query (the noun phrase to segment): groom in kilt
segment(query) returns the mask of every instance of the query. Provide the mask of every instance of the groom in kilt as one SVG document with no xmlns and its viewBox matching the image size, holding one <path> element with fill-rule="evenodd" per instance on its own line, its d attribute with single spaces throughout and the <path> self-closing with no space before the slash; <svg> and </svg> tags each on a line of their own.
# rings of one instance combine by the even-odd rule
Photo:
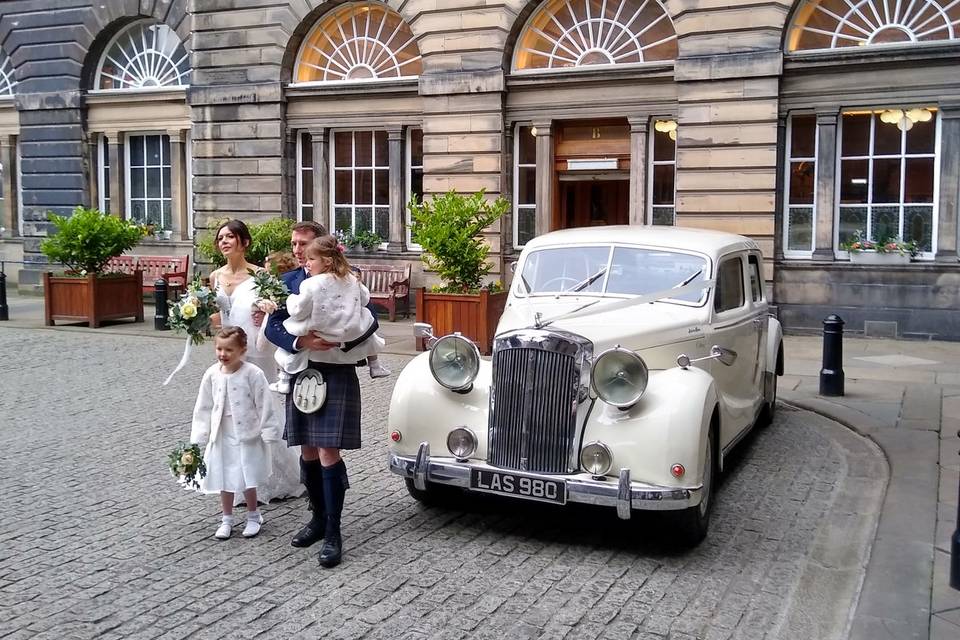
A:
<svg viewBox="0 0 960 640">
<path fill-rule="evenodd" d="M 329 343 L 313 335 L 293 336 L 284 329 L 283 322 L 289 315 L 282 309 L 269 315 L 265 332 L 268 341 L 289 352 L 338 350 L 336 358 L 324 358 L 344 362 L 340 365 L 310 360 L 308 368 L 321 372 L 327 389 L 325 402 L 313 413 L 304 413 L 294 405 L 292 388 L 285 398 L 286 418 L 284 437 L 288 446 L 300 446 L 302 478 L 313 508 L 310 521 L 293 537 L 291 544 L 296 547 L 308 547 L 321 540 L 323 544 L 318 555 L 319 564 L 326 568 L 337 566 L 342 558 L 341 517 L 346 489 L 349 485 L 346 465 L 340 455 L 341 449 L 360 449 L 361 397 L 355 362 L 351 361 L 348 350 L 370 337 L 378 328 L 375 313 L 373 325 L 367 333 L 355 341 L 341 345 Z M 325 228 L 312 220 L 294 224 L 291 235 L 291 249 L 300 267 L 283 275 L 282 279 L 291 293 L 299 293 L 300 285 L 308 276 L 304 268 L 306 246 L 316 238 L 327 234 Z"/>
</svg>

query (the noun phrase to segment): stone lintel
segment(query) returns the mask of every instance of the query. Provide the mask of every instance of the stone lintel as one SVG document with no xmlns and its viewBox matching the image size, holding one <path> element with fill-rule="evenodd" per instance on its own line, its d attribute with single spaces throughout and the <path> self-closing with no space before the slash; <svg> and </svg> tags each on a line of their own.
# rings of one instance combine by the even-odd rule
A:
<svg viewBox="0 0 960 640">
<path fill-rule="evenodd" d="M 419 76 L 419 91 L 421 95 L 441 95 L 475 93 L 498 92 L 505 92 L 505 80 L 502 69 L 478 71 L 448 72 L 440 74 L 431 74 Z"/>
<path fill-rule="evenodd" d="M 675 77 L 678 82 L 777 76 L 781 75 L 783 66 L 783 55 L 780 50 L 743 53 L 735 53 L 681 58 L 675 61 Z"/>
</svg>

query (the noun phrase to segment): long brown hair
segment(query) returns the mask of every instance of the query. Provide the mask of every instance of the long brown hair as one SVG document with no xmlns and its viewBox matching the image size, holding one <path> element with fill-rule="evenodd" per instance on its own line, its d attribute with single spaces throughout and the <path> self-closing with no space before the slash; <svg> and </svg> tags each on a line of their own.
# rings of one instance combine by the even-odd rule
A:
<svg viewBox="0 0 960 640">
<path fill-rule="evenodd" d="M 214 236 L 215 246 L 219 245 L 219 234 L 223 228 L 227 228 L 239 241 L 245 253 L 252 242 L 252 237 L 247 226 L 243 221 L 236 219 L 231 219 L 224 222 L 218 226 Z"/>
<path fill-rule="evenodd" d="M 325 257 L 331 259 L 332 263 L 329 272 L 334 274 L 340 278 L 344 278 L 349 275 L 353 275 L 349 264 L 339 247 L 339 243 L 335 237 L 328 234 L 316 238 L 309 243 L 305 250 L 305 255 L 309 258 Z"/>
</svg>

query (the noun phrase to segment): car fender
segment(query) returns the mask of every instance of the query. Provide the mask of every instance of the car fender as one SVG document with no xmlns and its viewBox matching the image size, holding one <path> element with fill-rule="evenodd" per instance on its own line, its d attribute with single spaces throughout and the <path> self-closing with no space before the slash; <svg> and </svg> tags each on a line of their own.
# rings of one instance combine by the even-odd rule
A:
<svg viewBox="0 0 960 640">
<path fill-rule="evenodd" d="M 472 430 L 478 439 L 478 449 L 471 457 L 486 458 L 489 393 L 492 370 L 491 361 L 481 359 L 479 372 L 471 389 L 466 392 L 455 392 L 440 385 L 433 376 L 429 366 L 429 352 L 418 355 L 408 363 L 398 377 L 391 399 L 388 418 L 388 435 L 395 431 L 400 433 L 400 442 L 391 442 L 391 450 L 400 455 L 415 455 L 421 442 L 429 442 L 431 451 L 436 455 L 448 455 L 446 440 L 450 430 L 456 427 L 466 427 Z"/>
<path fill-rule="evenodd" d="M 783 375 L 783 363 L 782 359 L 778 359 L 778 353 L 781 349 L 783 336 L 782 326 L 776 318 L 772 316 L 768 316 L 768 325 L 766 349 L 766 372 L 778 375 Z"/>
<path fill-rule="evenodd" d="M 585 424 L 582 445 L 601 440 L 610 449 L 613 460 L 609 474 L 615 476 L 623 468 L 629 468 L 631 480 L 666 486 L 698 486 L 702 481 L 704 443 L 708 436 L 714 410 L 719 401 L 713 378 L 707 371 L 694 367 L 684 370 L 678 367 L 651 373 L 647 388 L 641 400 L 629 410 L 621 410 L 598 399 Z M 671 475 L 671 466 L 678 463 L 686 469 L 682 478 Z"/>
</svg>

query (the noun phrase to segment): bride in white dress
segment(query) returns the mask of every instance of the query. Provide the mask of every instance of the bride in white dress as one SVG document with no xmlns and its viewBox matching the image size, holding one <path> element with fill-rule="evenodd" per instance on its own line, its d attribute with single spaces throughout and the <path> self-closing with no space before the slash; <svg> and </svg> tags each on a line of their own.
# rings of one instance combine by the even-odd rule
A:
<svg viewBox="0 0 960 640">
<path fill-rule="evenodd" d="M 245 251 L 250 242 L 249 230 L 241 220 L 231 220 L 218 227 L 216 238 L 218 248 L 227 260 L 227 264 L 211 273 L 210 280 L 216 295 L 221 326 L 239 326 L 248 336 L 246 361 L 261 368 L 270 383 L 277 379 L 277 371 L 273 356 L 273 345 L 269 345 L 262 351 L 257 349 L 256 340 L 259 329 L 254 322 L 252 309 L 257 297 L 252 276 L 246 270 L 261 268 L 246 261 Z M 259 501 L 266 503 L 273 499 L 301 496 L 305 489 L 300 482 L 299 447 L 287 447 L 285 441 L 269 443 L 272 472 L 265 485 L 256 487 Z M 236 501 L 243 502 L 242 494 L 236 493 Z M 281 404 L 280 398 L 275 396 L 274 401 Z"/>
</svg>

